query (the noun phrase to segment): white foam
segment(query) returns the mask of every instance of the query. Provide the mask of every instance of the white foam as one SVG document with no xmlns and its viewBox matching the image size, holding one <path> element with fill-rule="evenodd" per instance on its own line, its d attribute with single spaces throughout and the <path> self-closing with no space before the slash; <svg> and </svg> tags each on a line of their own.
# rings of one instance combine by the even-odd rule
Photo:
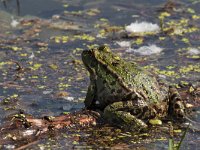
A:
<svg viewBox="0 0 200 150">
<path fill-rule="evenodd" d="M 154 44 L 147 46 L 143 46 L 137 49 L 130 49 L 130 48 L 125 51 L 128 52 L 133 52 L 140 55 L 149 55 L 156 54 L 160 53 L 163 49 L 164 48 L 159 47 Z"/>
<path fill-rule="evenodd" d="M 158 32 L 160 31 L 160 27 L 156 24 L 151 23 L 147 22 L 143 21 L 145 22 L 141 22 L 135 21 L 137 22 L 132 23 L 129 25 L 125 27 L 125 30 L 128 32 L 138 33 L 141 32 Z"/>
<path fill-rule="evenodd" d="M 194 48 L 190 48 L 188 52 L 190 55 L 199 55 L 200 53 L 200 49 Z"/>
<path fill-rule="evenodd" d="M 131 47 L 131 45 L 130 41 L 117 41 L 116 43 L 121 47 Z"/>
<path fill-rule="evenodd" d="M 12 15 L 11 20 L 12 20 L 10 24 L 13 28 L 17 27 L 17 26 L 19 23 L 17 20 L 16 21 Z"/>
</svg>

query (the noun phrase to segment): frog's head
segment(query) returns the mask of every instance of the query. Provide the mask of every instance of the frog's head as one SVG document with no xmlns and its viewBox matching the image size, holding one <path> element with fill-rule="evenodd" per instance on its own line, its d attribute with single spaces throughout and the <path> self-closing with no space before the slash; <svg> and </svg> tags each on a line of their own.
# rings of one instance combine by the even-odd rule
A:
<svg viewBox="0 0 200 150">
<path fill-rule="evenodd" d="M 90 50 L 86 50 L 82 52 L 82 60 L 87 69 L 90 73 L 91 74 L 92 74 L 96 73 L 98 65 L 98 64 L 111 65 L 113 63 L 113 59 L 117 59 L 117 58 L 120 59 L 117 55 L 116 57 L 111 51 L 109 47 L 105 46 L 100 46 L 102 47 L 92 49 Z"/>
</svg>

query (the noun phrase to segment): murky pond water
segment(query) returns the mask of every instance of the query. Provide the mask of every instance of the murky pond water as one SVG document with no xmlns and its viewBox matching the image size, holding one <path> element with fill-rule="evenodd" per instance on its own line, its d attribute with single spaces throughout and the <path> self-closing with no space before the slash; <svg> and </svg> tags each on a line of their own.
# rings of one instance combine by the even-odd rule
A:
<svg viewBox="0 0 200 150">
<path fill-rule="evenodd" d="M 175 85 L 188 85 L 192 84 L 198 86 L 200 82 L 200 38 L 199 34 L 200 20 L 200 2 L 196 0 L 173 1 L 167 2 L 163 0 L 99 0 L 95 1 L 67 0 L 5 0 L 0 2 L 0 76 L 0 125 L 4 123 L 5 119 L 9 116 L 22 111 L 37 117 L 48 115 L 56 116 L 64 112 L 70 112 L 84 107 L 83 103 L 89 82 L 88 74 L 83 65 L 80 56 L 81 52 L 85 49 L 104 44 L 109 45 L 113 51 L 117 53 L 129 61 L 133 61 L 165 78 Z M 50 143 L 50 149 L 65 149 L 66 147 L 73 148 L 74 145 L 81 150 L 81 146 L 76 138 L 67 138 L 63 133 L 63 136 L 51 139 L 45 139 L 34 145 L 30 148 L 36 149 L 45 147 L 42 143 Z M 159 26 L 158 33 L 144 33 L 136 32 L 127 34 L 124 29 L 132 23 L 139 24 L 139 30 L 143 29 L 146 24 L 150 29 L 149 23 Z M 199 133 L 192 132 L 187 134 L 183 146 L 190 148 L 197 149 L 200 145 Z M 144 149 L 167 149 L 168 146 L 167 139 L 154 142 L 151 145 L 143 144 Z M 129 146 L 134 147 L 134 142 L 120 141 L 120 143 L 125 143 Z M 86 133 L 81 133 L 81 135 L 87 137 Z M 195 121 L 199 122 L 199 115 Z M 146 23 L 141 26 L 141 22 Z M 199 110 L 198 105 L 195 109 Z M 9 145 L 5 148 L 9 149 Z"/>
</svg>

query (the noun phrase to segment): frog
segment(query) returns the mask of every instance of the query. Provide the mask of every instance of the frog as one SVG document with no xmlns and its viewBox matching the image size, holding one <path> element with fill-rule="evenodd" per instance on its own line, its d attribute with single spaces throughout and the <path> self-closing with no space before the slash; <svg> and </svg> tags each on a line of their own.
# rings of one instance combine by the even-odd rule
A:
<svg viewBox="0 0 200 150">
<path fill-rule="evenodd" d="M 166 86 L 165 84 L 159 83 L 154 74 L 146 70 L 135 63 L 126 61 L 116 54 L 114 54 L 108 46 L 103 45 L 99 47 L 88 50 L 84 50 L 82 53 L 82 60 L 85 67 L 88 71 L 90 75 L 90 82 L 84 103 L 86 108 L 87 109 L 97 111 L 108 121 L 118 126 L 132 130 L 142 130 L 148 128 L 150 119 L 154 119 L 158 118 L 161 119 L 169 116 L 178 119 L 184 117 L 185 113 L 185 104 L 180 95 L 175 87 L 171 86 Z"/>
</svg>

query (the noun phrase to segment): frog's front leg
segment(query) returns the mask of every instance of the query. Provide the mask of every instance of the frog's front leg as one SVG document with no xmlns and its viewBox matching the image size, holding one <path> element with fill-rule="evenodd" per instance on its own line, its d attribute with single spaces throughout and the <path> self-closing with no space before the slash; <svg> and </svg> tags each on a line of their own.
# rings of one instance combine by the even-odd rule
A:
<svg viewBox="0 0 200 150">
<path fill-rule="evenodd" d="M 93 107 L 93 103 L 96 103 L 94 102 L 95 100 L 94 99 L 96 91 L 96 87 L 94 83 L 95 82 L 91 82 L 88 88 L 87 94 L 84 102 L 86 108 L 89 109 Z"/>
<path fill-rule="evenodd" d="M 139 131 L 143 129 L 147 128 L 147 124 L 133 115 L 129 112 L 128 111 L 128 110 L 132 110 L 136 109 L 134 108 L 139 106 L 135 106 L 134 106 L 132 101 L 121 101 L 119 102 L 115 102 L 107 106 L 104 110 L 104 118 L 110 122 L 117 125 L 120 125 L 120 127 L 134 131 L 138 130 Z"/>
</svg>

